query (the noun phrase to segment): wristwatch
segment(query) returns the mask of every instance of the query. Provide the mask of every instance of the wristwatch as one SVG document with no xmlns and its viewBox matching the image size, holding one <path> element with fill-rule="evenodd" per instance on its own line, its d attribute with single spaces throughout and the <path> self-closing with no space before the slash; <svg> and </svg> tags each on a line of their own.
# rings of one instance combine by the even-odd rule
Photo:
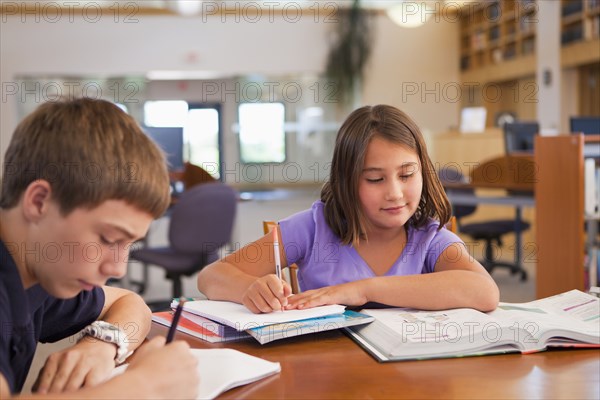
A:
<svg viewBox="0 0 600 400">
<path fill-rule="evenodd" d="M 116 344 L 117 348 L 117 352 L 115 358 L 116 365 L 123 363 L 132 352 L 128 352 L 128 344 L 125 333 L 116 326 L 104 321 L 96 321 L 86 327 L 81 331 L 79 340 L 83 339 L 86 336 L 90 336 L 108 343 Z"/>
</svg>

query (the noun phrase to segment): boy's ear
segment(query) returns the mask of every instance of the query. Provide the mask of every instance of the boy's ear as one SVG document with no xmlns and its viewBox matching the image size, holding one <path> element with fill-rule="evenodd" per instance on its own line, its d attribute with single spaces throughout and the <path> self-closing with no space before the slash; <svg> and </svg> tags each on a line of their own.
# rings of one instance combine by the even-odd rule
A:
<svg viewBox="0 0 600 400">
<path fill-rule="evenodd" d="M 31 221 L 35 221 L 44 216 L 50 206 L 52 195 L 52 191 L 49 182 L 42 180 L 35 180 L 29 184 L 24 193 L 22 203 L 23 207 L 23 211 L 25 218 Z"/>
</svg>

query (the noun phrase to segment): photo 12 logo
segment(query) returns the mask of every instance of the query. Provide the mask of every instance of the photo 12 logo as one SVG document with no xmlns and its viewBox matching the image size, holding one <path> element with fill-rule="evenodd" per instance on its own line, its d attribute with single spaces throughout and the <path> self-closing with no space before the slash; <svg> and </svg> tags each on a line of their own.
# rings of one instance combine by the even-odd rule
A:
<svg viewBox="0 0 600 400">
<path fill-rule="evenodd" d="M 16 81 L 2 82 L 1 88 L 2 94 L 2 102 L 15 101 L 22 103 L 33 102 L 37 103 L 58 101 L 64 98 L 82 97 L 96 99 L 103 99 L 125 104 L 139 102 L 138 94 L 141 90 L 139 82 L 101 81 L 88 81 L 84 82 L 76 81 L 54 80 L 56 81 Z"/>
<path fill-rule="evenodd" d="M 88 23 L 97 23 L 103 20 L 110 21 L 117 23 L 139 23 L 138 17 L 140 9 L 139 3 L 132 1 L 22 1 L 18 2 L 14 1 L 2 1 L 0 5 L 2 9 L 2 23 L 6 23 L 11 19 L 18 18 L 20 22 L 24 23 L 28 22 L 43 23 L 56 23 L 65 22 L 72 23 L 83 20 Z"/>
<path fill-rule="evenodd" d="M 219 1 L 201 1 L 199 13 L 202 18 L 202 22 L 206 23 L 212 18 L 218 17 L 221 23 L 229 22 L 242 23 L 257 23 L 266 21 L 272 23 L 281 19 L 288 23 L 296 23 L 302 20 L 311 21 L 315 23 L 338 23 L 337 14 L 339 7 L 339 2 L 328 1 Z"/>
</svg>

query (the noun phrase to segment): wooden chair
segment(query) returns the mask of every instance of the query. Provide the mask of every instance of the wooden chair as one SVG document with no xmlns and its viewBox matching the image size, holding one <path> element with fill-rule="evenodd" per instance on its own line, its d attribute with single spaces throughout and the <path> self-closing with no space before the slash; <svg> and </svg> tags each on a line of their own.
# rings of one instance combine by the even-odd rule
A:
<svg viewBox="0 0 600 400">
<path fill-rule="evenodd" d="M 458 234 L 458 230 L 456 217 L 454 216 L 452 216 L 448 222 L 445 227 L 452 232 L 456 234 Z"/>
<path fill-rule="evenodd" d="M 292 289 L 292 293 L 296 294 L 300 292 L 297 275 L 298 268 L 296 264 L 292 264 L 283 269 L 282 271 L 284 279 L 289 283 Z M 272 229 L 278 229 L 278 224 L 274 221 L 263 221 L 263 230 L 265 234 L 271 232 Z M 280 231 L 277 232 L 281 238 Z"/>
</svg>

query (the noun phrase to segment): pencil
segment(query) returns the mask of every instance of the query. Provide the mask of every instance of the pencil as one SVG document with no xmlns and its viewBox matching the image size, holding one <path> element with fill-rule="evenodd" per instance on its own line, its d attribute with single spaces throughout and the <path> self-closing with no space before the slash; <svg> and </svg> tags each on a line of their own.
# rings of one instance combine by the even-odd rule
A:
<svg viewBox="0 0 600 400">
<path fill-rule="evenodd" d="M 168 332 L 166 340 L 166 343 L 170 343 L 173 340 L 177 327 L 183 308 L 185 301 L 184 299 L 180 299 L 172 320 L 171 325 Z"/>
<path fill-rule="evenodd" d="M 279 248 L 278 232 L 277 227 L 277 225 L 274 229 L 274 250 L 275 268 L 276 274 L 279 279 L 282 280 L 282 275 L 281 264 Z"/>
</svg>

